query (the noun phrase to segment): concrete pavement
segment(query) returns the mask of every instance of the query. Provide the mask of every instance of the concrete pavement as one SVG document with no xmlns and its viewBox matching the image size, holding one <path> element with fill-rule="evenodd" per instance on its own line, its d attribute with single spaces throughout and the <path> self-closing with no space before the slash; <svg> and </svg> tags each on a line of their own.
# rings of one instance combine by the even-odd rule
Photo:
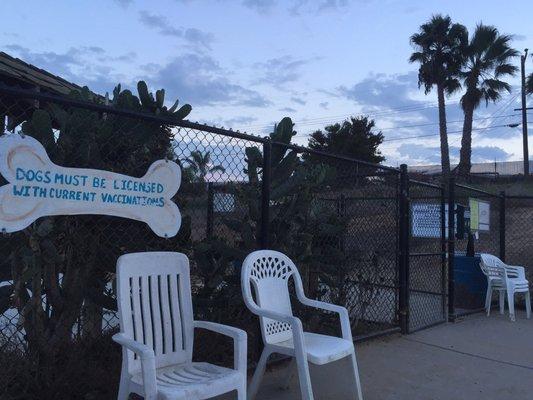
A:
<svg viewBox="0 0 533 400">
<path fill-rule="evenodd" d="M 512 323 L 507 316 L 501 316 L 496 312 L 488 318 L 482 313 L 466 317 L 460 322 L 445 324 L 406 336 L 395 335 L 357 345 L 357 355 L 365 400 L 504 400 L 533 399 L 533 320 L 525 320 L 525 313 L 518 313 L 516 322 Z M 344 359 L 326 366 L 310 367 L 316 400 L 341 400 L 355 398 L 346 389 L 350 387 L 349 365 Z M 273 367 L 266 375 L 256 400 L 277 400 L 300 399 L 298 380 L 294 377 L 290 390 L 280 390 L 279 386 L 287 372 L 287 364 Z"/>
</svg>

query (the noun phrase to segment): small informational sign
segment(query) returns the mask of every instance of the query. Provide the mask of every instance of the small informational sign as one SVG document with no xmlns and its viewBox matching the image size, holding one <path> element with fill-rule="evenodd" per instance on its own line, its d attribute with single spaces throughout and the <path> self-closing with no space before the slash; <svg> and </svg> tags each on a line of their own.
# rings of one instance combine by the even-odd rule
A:
<svg viewBox="0 0 533 400">
<path fill-rule="evenodd" d="M 213 208 L 214 212 L 224 213 L 235 212 L 235 198 L 233 194 L 225 193 L 215 192 L 213 196 Z"/>
<path fill-rule="evenodd" d="M 470 206 L 471 216 L 470 226 L 472 231 L 490 231 L 490 203 L 485 201 L 481 201 L 477 199 L 470 198 L 469 202 Z"/>
<path fill-rule="evenodd" d="M 143 177 L 138 178 L 106 171 L 91 169 L 65 168 L 54 164 L 49 158 L 43 146 L 34 138 L 27 136 L 23 137 L 17 134 L 0 136 L 0 173 L 9 183 L 0 188 L 0 230 L 10 233 L 24 229 L 37 219 L 44 216 L 91 214 L 118 216 L 145 222 L 160 237 L 171 237 L 176 235 L 181 225 L 181 216 L 176 204 L 171 200 L 179 188 L 181 180 L 181 170 L 176 163 L 164 159 L 154 162 Z"/>
<path fill-rule="evenodd" d="M 441 204 L 421 203 L 411 203 L 411 229 L 413 237 L 430 238 L 441 238 Z"/>
</svg>

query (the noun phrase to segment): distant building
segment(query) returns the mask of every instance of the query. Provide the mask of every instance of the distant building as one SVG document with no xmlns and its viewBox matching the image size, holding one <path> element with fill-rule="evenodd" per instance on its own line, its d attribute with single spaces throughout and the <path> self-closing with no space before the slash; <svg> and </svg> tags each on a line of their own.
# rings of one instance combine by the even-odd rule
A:
<svg viewBox="0 0 533 400">
<path fill-rule="evenodd" d="M 524 166 L 523 161 L 506 161 L 502 162 L 472 163 L 471 174 L 477 175 L 498 176 L 508 176 L 523 175 L 524 171 Z M 430 176 L 433 175 L 440 175 L 442 171 L 442 167 L 439 165 L 427 165 L 425 166 L 409 166 L 408 169 L 411 173 L 426 175 Z M 530 174 L 533 173 L 533 160 L 530 160 Z M 453 169 L 458 165 L 452 165 L 451 168 Z"/>
</svg>

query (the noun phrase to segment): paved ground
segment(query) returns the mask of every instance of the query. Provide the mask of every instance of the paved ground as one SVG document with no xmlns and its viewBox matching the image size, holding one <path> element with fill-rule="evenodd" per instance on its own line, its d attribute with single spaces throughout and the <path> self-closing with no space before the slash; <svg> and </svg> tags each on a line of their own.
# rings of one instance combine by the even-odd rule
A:
<svg viewBox="0 0 533 400">
<path fill-rule="evenodd" d="M 365 400 L 510 400 L 533 399 L 533 320 L 526 320 L 524 313 L 518 313 L 516 322 L 512 323 L 508 318 L 495 313 L 488 318 L 481 314 L 470 316 L 459 322 L 442 325 L 407 336 L 393 336 L 360 344 L 356 347 Z M 352 395 L 344 390 L 350 383 L 347 373 L 349 366 L 342 361 L 311 370 L 316 400 L 332 400 L 353 399 Z M 298 384 L 295 378 L 290 389 L 283 391 L 278 388 L 287 372 L 286 366 L 279 366 L 268 372 L 256 400 L 277 400 L 300 399 Z"/>
</svg>

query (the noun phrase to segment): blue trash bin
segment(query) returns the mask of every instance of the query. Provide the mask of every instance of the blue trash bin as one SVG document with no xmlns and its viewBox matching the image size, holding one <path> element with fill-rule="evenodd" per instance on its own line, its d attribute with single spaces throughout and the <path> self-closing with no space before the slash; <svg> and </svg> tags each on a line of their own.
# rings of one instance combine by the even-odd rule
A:
<svg viewBox="0 0 533 400">
<path fill-rule="evenodd" d="M 468 257 L 465 255 L 455 255 L 454 260 L 455 297 L 455 308 L 474 309 L 484 308 L 487 285 L 487 280 L 480 267 L 481 257 L 477 254 L 473 257 Z"/>
</svg>

